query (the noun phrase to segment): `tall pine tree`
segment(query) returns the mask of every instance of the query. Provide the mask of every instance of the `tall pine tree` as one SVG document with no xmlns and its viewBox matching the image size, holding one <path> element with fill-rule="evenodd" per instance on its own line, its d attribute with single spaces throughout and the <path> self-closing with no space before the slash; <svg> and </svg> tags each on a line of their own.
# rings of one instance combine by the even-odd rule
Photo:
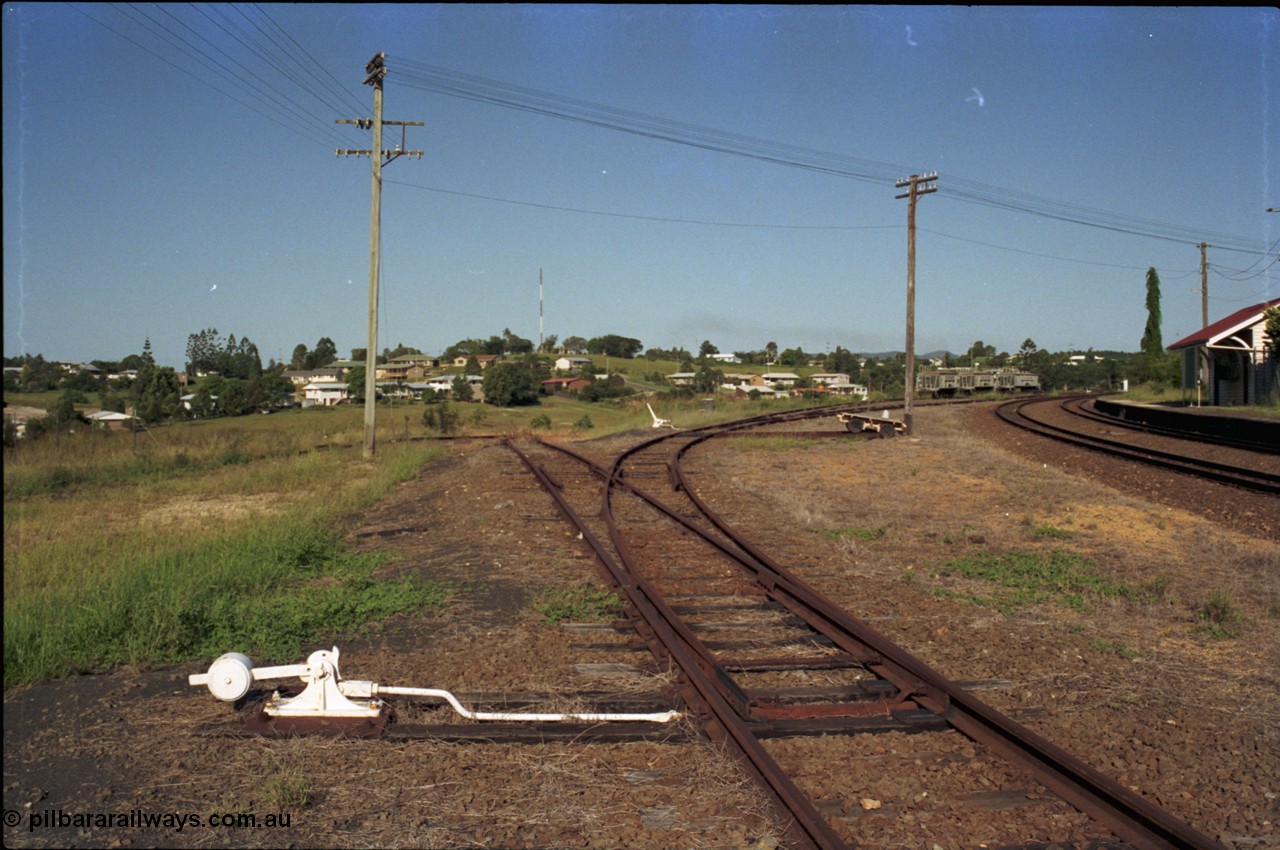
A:
<svg viewBox="0 0 1280 850">
<path fill-rule="evenodd" d="M 1141 341 L 1141 351 L 1152 358 L 1162 357 L 1164 353 L 1161 330 L 1160 283 L 1155 267 L 1149 267 L 1146 277 L 1146 306 L 1148 314 L 1146 326 Z"/>
</svg>

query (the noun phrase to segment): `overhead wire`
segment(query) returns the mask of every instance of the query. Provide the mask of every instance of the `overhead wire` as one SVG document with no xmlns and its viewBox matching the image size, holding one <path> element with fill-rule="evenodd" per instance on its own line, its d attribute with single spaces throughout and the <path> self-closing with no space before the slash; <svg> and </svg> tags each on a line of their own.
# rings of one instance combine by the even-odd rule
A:
<svg viewBox="0 0 1280 850">
<path fill-rule="evenodd" d="M 290 75 L 290 77 L 336 112 L 346 109 L 356 113 L 363 113 L 367 107 L 346 89 L 339 80 L 313 57 L 282 27 L 272 19 L 259 4 L 231 4 L 232 8 L 256 29 L 283 55 L 287 56 L 302 74 L 309 76 L 318 87 L 329 94 L 331 98 L 322 98 L 310 87 Z M 245 5 L 249 6 L 279 34 L 278 38 L 267 32 L 243 10 Z"/>
<path fill-rule="evenodd" d="M 303 128 L 288 124 L 275 115 L 239 97 L 162 54 L 103 19 L 96 16 L 73 4 L 67 4 L 74 10 L 103 28 L 197 82 L 211 89 L 220 95 L 260 115 L 269 121 L 293 132 L 310 135 L 314 139 L 319 138 L 314 135 L 314 128 Z M 133 23 L 137 25 L 136 19 L 123 15 Z M 150 29 L 144 25 L 144 29 Z"/>
<path fill-rule="evenodd" d="M 260 80 L 248 79 L 237 71 L 202 48 L 194 44 L 131 4 L 124 4 L 145 20 L 141 23 L 173 48 L 190 57 L 230 84 L 240 89 L 265 106 L 280 124 L 319 141 L 334 138 L 334 134 L 316 124 L 312 118 L 304 113 L 300 115 L 285 98 L 273 96 L 274 87 Z M 203 35 L 197 32 L 187 23 L 176 18 L 170 10 L 160 6 L 160 11 L 172 18 L 207 44 L 217 53 L 234 62 L 233 58 Z"/>
<path fill-rule="evenodd" d="M 717 152 L 863 181 L 883 183 L 914 169 L 767 140 L 569 97 L 435 66 L 398 56 L 388 56 L 388 65 L 404 85 L 440 94 Z M 949 177 L 938 185 L 938 194 L 957 201 L 1017 212 L 1109 231 L 1192 245 L 1211 237 L 1222 249 L 1249 253 L 1262 253 L 1256 242 L 1225 234 L 1207 234 L 1197 229 L 1118 214 L 1096 208 L 1074 205 L 960 178 Z"/>
<path fill-rule="evenodd" d="M 498 81 L 396 56 L 386 61 L 402 85 L 439 94 L 740 157 L 881 185 L 913 169 L 721 130 Z M 1251 280 L 1268 272 L 1277 262 L 1251 272 L 1276 246 L 1262 250 L 1249 240 L 1063 202 L 948 175 L 937 187 L 942 198 L 1132 235 L 1193 246 L 1211 238 L 1216 249 L 1259 255 L 1247 270 L 1211 265 L 1217 275 L 1230 280 Z M 136 17 L 119 10 L 126 18 L 260 102 L 282 107 L 265 111 L 233 95 L 78 7 L 72 7 L 103 27 L 228 98 L 282 126 L 328 145 L 350 143 L 324 118 L 272 84 L 163 6 L 159 9 L 210 47 L 217 58 L 130 4 Z M 239 46 L 282 76 L 307 95 L 334 112 L 365 109 L 346 88 L 257 4 L 247 4 L 275 33 L 269 32 L 240 6 L 230 5 L 257 33 L 251 33 L 216 6 L 212 7 L 222 22 L 192 4 L 193 8 Z M 541 204 L 403 183 L 417 189 L 510 204 L 617 218 L 724 227 L 811 230 L 901 229 L 896 225 L 866 226 L 793 225 L 721 222 L 673 217 L 648 216 Z M 928 230 L 940 236 L 1005 251 L 1097 266 L 1131 269 L 1139 267 L 1060 257 Z M 229 62 L 251 74 L 253 82 L 228 66 Z"/>
</svg>

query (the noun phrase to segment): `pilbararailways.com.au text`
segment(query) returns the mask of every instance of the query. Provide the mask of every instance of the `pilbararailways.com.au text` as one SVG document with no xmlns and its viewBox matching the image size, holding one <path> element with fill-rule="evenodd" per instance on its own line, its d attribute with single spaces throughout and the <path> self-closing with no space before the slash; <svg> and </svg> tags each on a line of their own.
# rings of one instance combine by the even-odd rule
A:
<svg viewBox="0 0 1280 850">
<path fill-rule="evenodd" d="M 25 821 L 27 832 L 34 832 L 43 829 L 67 828 L 86 829 L 161 829 L 180 833 L 185 829 L 217 828 L 250 829 L 291 828 L 292 814 L 287 812 L 268 814 L 244 813 L 216 813 L 204 816 L 193 813 L 169 812 L 149 812 L 137 809 L 126 812 L 78 812 L 59 809 L 32 810 L 26 814 L 7 808 L 3 815 L 5 827 L 17 827 Z"/>
</svg>

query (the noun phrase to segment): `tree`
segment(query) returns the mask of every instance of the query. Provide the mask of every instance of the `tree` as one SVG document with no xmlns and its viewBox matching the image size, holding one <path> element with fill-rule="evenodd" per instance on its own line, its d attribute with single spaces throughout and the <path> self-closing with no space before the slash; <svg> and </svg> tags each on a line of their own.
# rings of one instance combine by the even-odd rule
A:
<svg viewBox="0 0 1280 850">
<path fill-rule="evenodd" d="M 79 391 L 70 389 L 63 392 L 56 401 L 51 412 L 56 426 L 76 421 L 82 421 L 83 417 L 75 407 L 75 403 L 87 403 L 87 398 Z"/>
<path fill-rule="evenodd" d="M 294 349 L 290 360 L 289 367 L 292 370 L 303 370 L 307 368 L 307 362 L 309 355 L 308 349 L 305 344 L 299 343 Z"/>
<path fill-rule="evenodd" d="M 1017 356 L 1019 364 L 1023 369 L 1030 368 L 1032 359 L 1038 351 L 1038 348 L 1032 339 L 1028 338 L 1023 341 Z"/>
<path fill-rule="evenodd" d="M 1273 357 L 1280 355 L 1280 306 L 1273 306 L 1266 309 L 1263 314 L 1265 332 L 1268 338 L 1267 343 L 1267 349 L 1271 352 Z"/>
<path fill-rule="evenodd" d="M 1145 304 L 1148 314 L 1147 321 L 1141 341 L 1140 350 L 1150 357 L 1155 358 L 1164 357 L 1161 332 L 1160 282 L 1155 267 L 1150 267 L 1147 272 L 1146 279 L 1146 297 Z"/>
<path fill-rule="evenodd" d="M 201 372 L 219 371 L 219 356 L 222 350 L 217 328 L 208 328 L 189 335 L 186 350 L 186 369 L 188 374 L 194 376 Z"/>
<path fill-rule="evenodd" d="M 336 346 L 330 338 L 322 337 L 317 343 L 315 347 L 307 356 L 305 369 L 317 369 L 329 365 L 338 359 Z"/>
<path fill-rule="evenodd" d="M 579 336 L 570 336 L 565 338 L 563 345 L 564 353 L 571 354 L 584 354 L 587 350 L 587 340 Z"/>
<path fill-rule="evenodd" d="M 801 349 L 797 347 L 783 350 L 780 354 L 777 362 L 785 366 L 796 367 L 805 365 L 810 357 Z"/>
<path fill-rule="evenodd" d="M 463 375 L 458 375 L 454 377 L 451 386 L 451 397 L 455 400 L 461 402 L 467 402 L 472 400 L 474 396 L 474 392 L 470 381 Z"/>
<path fill-rule="evenodd" d="M 706 358 L 719 353 L 718 347 L 713 344 L 708 340 L 704 340 L 701 344 L 699 350 L 699 356 L 702 358 Z"/>
<path fill-rule="evenodd" d="M 837 345 L 835 350 L 828 359 L 827 366 L 828 371 L 836 373 L 848 374 L 851 380 L 858 374 L 858 361 L 852 352 Z"/>
<path fill-rule="evenodd" d="M 180 397 L 181 393 L 175 371 L 170 367 L 158 367 L 151 370 L 145 383 L 141 378 L 137 383 L 142 385 L 138 401 L 135 407 L 135 414 L 144 424 L 152 424 L 171 417 L 177 412 L 181 405 Z"/>
<path fill-rule="evenodd" d="M 765 347 L 765 352 L 768 365 L 777 362 L 778 354 L 779 350 L 776 341 L 769 341 Z"/>
<path fill-rule="evenodd" d="M 482 386 L 486 403 L 502 407 L 538 404 L 538 386 L 530 362 L 494 362 L 484 373 Z"/>
<path fill-rule="evenodd" d="M 207 385 L 202 385 L 197 389 L 189 403 L 189 415 L 194 418 L 204 418 L 212 415 L 215 410 L 215 401 Z"/>
<path fill-rule="evenodd" d="M 500 353 L 514 355 L 520 355 L 533 353 L 534 345 L 530 340 L 522 338 L 513 333 L 508 327 L 503 332 L 503 349 Z"/>
<path fill-rule="evenodd" d="M 1265 332 L 1268 337 L 1266 347 L 1270 355 L 1272 369 L 1271 396 L 1273 400 L 1280 395 L 1280 306 L 1274 306 L 1265 310 L 1263 315 Z"/>
<path fill-rule="evenodd" d="M 609 334 L 604 336 L 591 339 L 585 344 L 589 354 L 598 354 L 625 359 L 632 359 L 644 349 L 640 340 L 621 336 L 614 334 Z"/>
<path fill-rule="evenodd" d="M 354 367 L 347 371 L 345 381 L 353 398 L 358 400 L 365 398 L 366 368 L 364 365 Z"/>
</svg>

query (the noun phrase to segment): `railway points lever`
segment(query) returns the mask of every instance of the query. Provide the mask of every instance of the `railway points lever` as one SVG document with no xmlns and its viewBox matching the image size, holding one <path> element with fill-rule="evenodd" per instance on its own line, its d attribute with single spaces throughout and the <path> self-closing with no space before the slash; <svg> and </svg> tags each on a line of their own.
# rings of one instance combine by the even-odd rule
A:
<svg viewBox="0 0 1280 850">
<path fill-rule="evenodd" d="M 205 685 L 215 697 L 226 702 L 236 702 L 248 694 L 254 682 L 299 677 L 307 686 L 298 696 L 284 697 L 276 690 L 262 709 L 268 717 L 285 719 L 358 718 L 378 718 L 385 706 L 379 695 L 394 695 L 444 700 L 459 714 L 469 720 L 509 722 L 645 722 L 668 723 L 682 716 L 680 711 L 648 713 L 527 713 L 474 711 L 463 706 L 451 692 L 439 689 L 381 685 L 371 681 L 342 679 L 339 670 L 339 649 L 313 651 L 305 664 L 258 667 L 244 654 L 233 652 L 222 655 L 213 662 L 206 673 L 188 675 L 190 686 Z"/>
</svg>

